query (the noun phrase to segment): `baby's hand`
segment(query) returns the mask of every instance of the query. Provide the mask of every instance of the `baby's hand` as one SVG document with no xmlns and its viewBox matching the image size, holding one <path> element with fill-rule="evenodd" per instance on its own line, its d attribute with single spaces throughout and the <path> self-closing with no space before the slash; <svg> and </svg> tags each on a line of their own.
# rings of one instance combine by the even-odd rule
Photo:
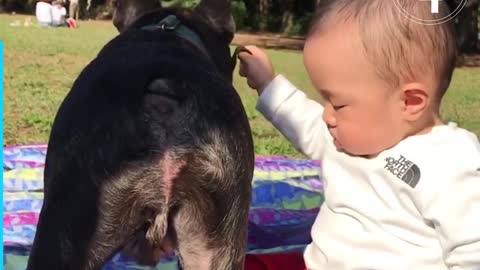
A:
<svg viewBox="0 0 480 270">
<path fill-rule="evenodd" d="M 240 63 L 240 67 L 239 72 L 240 76 L 247 78 L 247 82 L 250 87 L 257 90 L 257 91 L 260 96 L 265 88 L 275 77 L 273 66 L 269 58 L 264 51 L 255 46 L 246 46 L 245 48 L 249 50 L 251 54 L 247 52 L 241 52 L 239 55 Z"/>
</svg>

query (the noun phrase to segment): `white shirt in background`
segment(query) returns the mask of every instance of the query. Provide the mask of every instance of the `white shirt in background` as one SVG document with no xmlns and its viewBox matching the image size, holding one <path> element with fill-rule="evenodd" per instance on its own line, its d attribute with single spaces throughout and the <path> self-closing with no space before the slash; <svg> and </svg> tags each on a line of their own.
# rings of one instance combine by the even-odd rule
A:
<svg viewBox="0 0 480 270">
<path fill-rule="evenodd" d="M 52 5 L 48 3 L 39 1 L 36 5 L 36 17 L 38 22 L 45 23 L 49 23 L 49 25 L 52 21 Z"/>
<path fill-rule="evenodd" d="M 52 22 L 54 25 L 63 24 L 64 22 L 65 17 L 67 13 L 65 7 L 62 7 L 52 6 Z"/>
</svg>

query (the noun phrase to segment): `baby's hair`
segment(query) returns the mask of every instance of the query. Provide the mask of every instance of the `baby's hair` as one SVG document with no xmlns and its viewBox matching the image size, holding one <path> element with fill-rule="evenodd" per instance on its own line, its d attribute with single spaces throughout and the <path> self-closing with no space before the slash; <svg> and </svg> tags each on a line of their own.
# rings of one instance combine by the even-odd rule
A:
<svg viewBox="0 0 480 270">
<path fill-rule="evenodd" d="M 411 20 L 401 13 L 399 7 L 403 7 L 404 11 L 424 20 L 439 20 L 449 15 L 449 9 L 445 1 L 439 1 L 439 13 L 432 13 L 429 1 L 409 0 L 322 0 L 317 10 L 309 35 L 322 31 L 322 27 L 329 27 L 324 23 L 331 19 L 344 22 L 352 20 L 358 24 L 360 36 L 367 59 L 374 65 L 379 76 L 393 87 L 398 87 L 402 83 L 413 81 L 419 77 L 431 73 L 436 83 L 437 102 L 440 103 L 441 99 L 449 86 L 455 65 L 457 51 L 453 21 L 449 21 L 433 25 L 422 24 Z"/>
</svg>

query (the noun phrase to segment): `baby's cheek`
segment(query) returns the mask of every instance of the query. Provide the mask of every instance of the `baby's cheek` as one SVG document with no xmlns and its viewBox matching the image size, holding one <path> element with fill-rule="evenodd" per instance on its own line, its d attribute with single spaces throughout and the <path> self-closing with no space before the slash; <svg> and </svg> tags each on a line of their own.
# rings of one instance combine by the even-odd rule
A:
<svg viewBox="0 0 480 270">
<path fill-rule="evenodd" d="M 378 143 L 378 138 L 375 138 L 374 134 L 374 130 L 367 126 L 357 125 L 353 125 L 351 126 L 345 126 L 340 129 L 339 128 L 338 137 L 337 137 L 345 151 L 351 154 L 358 155 L 366 155 L 371 154 L 376 151 Z"/>
</svg>

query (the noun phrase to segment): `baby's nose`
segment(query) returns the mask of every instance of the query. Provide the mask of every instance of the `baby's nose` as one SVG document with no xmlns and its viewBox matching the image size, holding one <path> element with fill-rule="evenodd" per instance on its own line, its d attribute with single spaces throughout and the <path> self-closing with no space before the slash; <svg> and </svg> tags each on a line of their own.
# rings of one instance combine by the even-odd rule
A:
<svg viewBox="0 0 480 270">
<path fill-rule="evenodd" d="M 335 120 L 333 109 L 331 105 L 326 105 L 324 109 L 323 115 L 323 119 L 329 129 L 336 127 L 336 118 Z"/>
</svg>

